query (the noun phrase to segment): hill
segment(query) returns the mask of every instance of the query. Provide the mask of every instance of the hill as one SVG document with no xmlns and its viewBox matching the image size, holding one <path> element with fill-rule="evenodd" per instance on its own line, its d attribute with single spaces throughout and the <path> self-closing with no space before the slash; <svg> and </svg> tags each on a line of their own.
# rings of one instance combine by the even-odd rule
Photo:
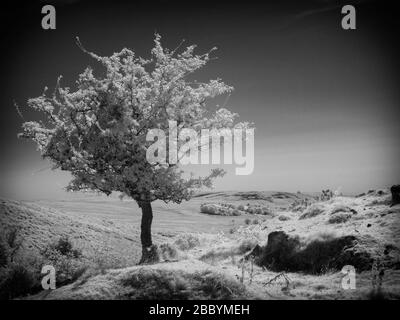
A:
<svg viewBox="0 0 400 320">
<path fill-rule="evenodd" d="M 133 203 L 103 198 L 83 198 L 78 201 L 60 201 L 32 203 L 1 200 L 0 219 L 2 234 L 17 226 L 23 239 L 22 252 L 34 252 L 38 255 L 61 236 L 68 236 L 75 247 L 81 249 L 87 265 L 94 266 L 101 258 L 109 261 L 99 269 L 84 270 L 74 281 L 49 292 L 41 292 L 27 298 L 34 299 L 104 299 L 171 298 L 182 299 L 208 298 L 315 299 L 357 299 L 370 297 L 374 285 L 384 290 L 385 297 L 398 299 L 400 295 L 400 205 L 390 207 L 390 193 L 386 190 L 377 190 L 355 197 L 334 196 L 330 199 L 318 200 L 314 196 L 281 192 L 246 193 L 242 192 L 230 192 L 201 194 L 190 201 L 179 206 L 155 203 L 154 242 L 158 244 L 160 262 L 154 265 L 136 266 L 140 250 L 138 220 Z M 221 202 L 233 205 L 269 205 L 272 210 L 268 215 L 246 214 L 238 216 L 218 216 L 200 213 L 200 205 L 204 202 Z M 342 263 L 355 265 L 357 274 L 357 289 L 345 290 L 342 286 L 343 275 L 341 271 Z M 304 261 L 304 257 L 316 264 L 321 264 L 319 269 L 310 269 Z M 377 281 L 377 274 L 383 270 L 384 275 Z M 48 208 L 51 203 L 56 209 Z"/>
</svg>

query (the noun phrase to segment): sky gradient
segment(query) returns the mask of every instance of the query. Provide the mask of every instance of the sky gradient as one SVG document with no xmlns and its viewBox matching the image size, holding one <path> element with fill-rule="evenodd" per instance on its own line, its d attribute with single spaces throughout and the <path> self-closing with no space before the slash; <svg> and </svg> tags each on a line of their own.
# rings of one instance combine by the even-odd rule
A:
<svg viewBox="0 0 400 320">
<path fill-rule="evenodd" d="M 75 36 L 79 36 L 86 48 L 101 55 L 108 55 L 127 47 L 148 58 L 155 32 L 161 33 L 164 47 L 174 48 L 185 38 L 187 44 L 197 44 L 200 53 L 217 45 L 216 58 L 197 74 L 197 80 L 220 78 L 236 88 L 226 104 L 231 110 L 240 114 L 241 120 L 255 122 L 255 171 L 250 176 L 234 176 L 234 166 L 223 166 L 229 173 L 215 183 L 216 190 L 250 190 L 319 191 L 326 188 L 340 189 L 346 193 L 358 193 L 369 189 L 387 187 L 400 182 L 399 157 L 400 153 L 399 136 L 398 50 L 395 46 L 399 28 L 396 15 L 388 3 L 385 8 L 373 1 L 353 1 L 357 11 L 357 30 L 344 31 L 341 27 L 340 1 L 276 1 L 263 4 L 248 2 L 225 2 L 190 5 L 186 2 L 154 1 L 148 5 L 143 2 L 136 4 L 119 1 L 46 1 L 55 5 L 57 12 L 57 30 L 42 30 L 40 9 L 43 4 L 39 0 L 24 8 L 16 4 L 6 13 L 2 12 L 2 38 L 6 46 L 2 51 L 1 116 L 0 196 L 17 199 L 61 198 L 69 179 L 69 173 L 49 170 L 50 164 L 41 158 L 32 142 L 17 139 L 22 121 L 15 110 L 13 100 L 18 103 L 26 120 L 34 120 L 40 117 L 25 106 L 27 98 L 40 95 L 45 87 L 54 88 L 57 77 L 63 75 L 63 85 L 73 87 L 78 74 L 89 64 L 97 71 L 102 68 L 75 45 Z M 210 167 L 190 167 L 198 173 L 206 172 Z M 20 17 L 19 23 L 11 21 L 9 17 Z"/>
</svg>

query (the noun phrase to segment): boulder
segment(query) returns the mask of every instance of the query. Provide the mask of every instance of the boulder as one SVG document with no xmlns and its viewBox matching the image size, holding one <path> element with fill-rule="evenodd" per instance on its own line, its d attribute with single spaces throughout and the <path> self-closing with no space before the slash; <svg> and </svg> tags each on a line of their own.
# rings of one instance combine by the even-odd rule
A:
<svg viewBox="0 0 400 320">
<path fill-rule="evenodd" d="M 391 206 L 392 206 L 396 205 L 400 203 L 400 185 L 393 185 L 390 190 L 392 195 L 392 202 Z"/>
<path fill-rule="evenodd" d="M 303 272 L 313 274 L 320 274 L 330 270 L 341 270 L 344 265 L 353 265 L 358 271 L 369 270 L 372 265 L 372 260 L 369 254 L 365 252 L 359 252 L 355 247 L 357 240 L 355 236 L 344 236 L 336 238 L 330 238 L 314 240 L 303 244 L 298 236 L 290 236 L 281 230 L 269 233 L 267 245 L 259 248 L 255 248 L 251 254 L 255 256 L 255 263 L 260 266 L 263 266 L 270 270 L 278 272 L 286 271 L 287 272 Z"/>
</svg>

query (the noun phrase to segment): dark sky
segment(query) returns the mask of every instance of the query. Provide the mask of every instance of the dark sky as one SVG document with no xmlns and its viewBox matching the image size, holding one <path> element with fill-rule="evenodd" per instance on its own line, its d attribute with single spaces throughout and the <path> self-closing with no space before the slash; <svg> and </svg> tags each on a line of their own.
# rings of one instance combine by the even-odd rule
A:
<svg viewBox="0 0 400 320">
<path fill-rule="evenodd" d="M 241 119 L 254 122 L 256 127 L 255 146 L 255 170 L 251 176 L 234 176 L 234 166 L 226 166 L 228 175 L 216 183 L 217 189 L 308 191 L 318 191 L 324 188 L 339 189 L 349 193 L 384 187 L 400 182 L 399 157 L 399 98 L 398 49 L 394 46 L 398 42 L 399 26 L 398 13 L 390 2 L 366 1 L 271 1 L 266 3 L 223 1 L 216 2 L 164 1 L 132 2 L 114 1 L 31 1 L 29 5 L 15 0 L 8 8 L 4 5 L 1 14 L 2 57 L 0 139 L 0 196 L 20 199 L 61 197 L 69 178 L 68 174 L 50 170 L 49 162 L 42 160 L 33 143 L 16 139 L 22 123 L 13 105 L 13 99 L 21 106 L 21 111 L 27 120 L 38 119 L 38 115 L 24 107 L 27 98 L 40 95 L 45 87 L 54 88 L 57 77 L 63 75 L 63 85 L 72 87 L 78 75 L 88 64 L 100 71 L 101 67 L 75 45 L 75 36 L 79 36 L 86 48 L 101 55 L 109 55 L 126 47 L 147 58 L 153 44 L 154 32 L 161 33 L 165 47 L 174 48 L 185 38 L 188 45 L 194 43 L 204 52 L 215 46 L 217 58 L 196 76 L 199 81 L 219 77 L 236 88 L 228 103 L 229 108 L 241 115 Z M 43 30 L 41 26 L 41 7 L 46 3 L 54 4 L 57 11 L 57 30 Z M 357 30 L 342 30 L 341 25 L 341 8 L 342 4 L 353 4 L 357 11 Z M 203 172 L 209 168 L 195 167 L 194 171 Z"/>
</svg>

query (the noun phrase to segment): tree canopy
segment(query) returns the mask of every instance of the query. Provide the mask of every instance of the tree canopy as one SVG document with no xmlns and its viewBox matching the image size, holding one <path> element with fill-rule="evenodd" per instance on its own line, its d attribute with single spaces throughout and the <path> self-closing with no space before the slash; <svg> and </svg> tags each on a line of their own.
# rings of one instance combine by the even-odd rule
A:
<svg viewBox="0 0 400 320">
<path fill-rule="evenodd" d="M 178 128 L 190 128 L 199 131 L 204 128 L 247 128 L 249 123 L 237 123 L 237 115 L 224 108 L 211 110 L 207 105 L 208 99 L 231 92 L 233 88 L 219 79 L 206 82 L 189 81 L 187 77 L 208 63 L 215 48 L 203 54 L 195 54 L 195 44 L 180 50 L 181 45 L 174 50 L 169 50 L 162 47 L 160 36 L 156 33 L 150 59 L 146 59 L 136 56 L 134 52 L 126 48 L 108 57 L 103 57 L 86 50 L 77 37 L 77 44 L 82 50 L 104 66 L 105 71 L 103 76 L 95 76 L 93 69 L 88 67 L 79 75 L 75 90 L 61 86 L 61 77 L 59 77 L 55 90 L 50 94 L 46 88 L 41 96 L 28 100 L 28 106 L 45 114 L 45 120 L 25 122 L 20 136 L 35 141 L 43 157 L 48 158 L 54 163 L 54 168 L 70 171 L 73 177 L 67 190 L 96 190 L 108 195 L 115 190 L 129 196 L 138 201 L 152 201 L 157 199 L 178 203 L 190 197 L 195 189 L 204 186 L 210 186 L 213 179 L 224 174 L 224 170 L 214 169 L 208 176 L 184 178 L 182 168 L 177 164 L 167 164 L 151 163 L 146 160 L 146 151 L 151 143 L 145 139 L 149 129 L 157 128 L 167 130 L 169 121 L 176 121 Z"/>
</svg>

